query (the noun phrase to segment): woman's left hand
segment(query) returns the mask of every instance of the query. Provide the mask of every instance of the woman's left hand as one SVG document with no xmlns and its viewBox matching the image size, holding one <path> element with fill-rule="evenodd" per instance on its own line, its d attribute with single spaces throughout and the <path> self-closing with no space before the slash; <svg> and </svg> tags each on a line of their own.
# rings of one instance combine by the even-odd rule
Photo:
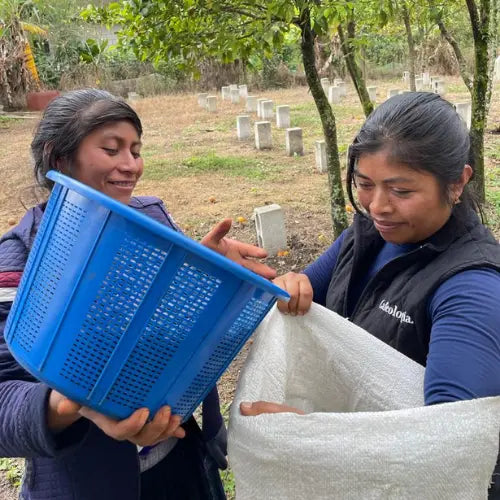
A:
<svg viewBox="0 0 500 500">
<path fill-rule="evenodd" d="M 214 227 L 200 242 L 206 246 L 267 279 L 272 279 L 276 277 L 276 271 L 270 267 L 253 259 L 259 259 L 267 257 L 267 252 L 263 249 L 258 247 L 225 237 L 231 227 L 232 219 L 225 219 Z"/>
<path fill-rule="evenodd" d="M 258 401 L 253 403 L 247 402 L 240 402 L 240 413 L 245 416 L 257 416 L 263 414 L 288 413 L 295 413 L 301 415 L 306 415 L 302 410 L 283 404 L 276 403 L 263 401 Z"/>
</svg>

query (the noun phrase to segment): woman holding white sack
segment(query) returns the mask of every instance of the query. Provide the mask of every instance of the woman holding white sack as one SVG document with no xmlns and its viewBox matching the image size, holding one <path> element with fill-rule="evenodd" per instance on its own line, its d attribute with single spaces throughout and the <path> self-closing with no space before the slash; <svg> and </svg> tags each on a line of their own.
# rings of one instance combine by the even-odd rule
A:
<svg viewBox="0 0 500 500">
<path fill-rule="evenodd" d="M 468 130 L 452 105 L 436 94 L 423 92 L 401 94 L 386 101 L 371 114 L 350 146 L 347 183 L 349 197 L 357 213 L 352 224 L 320 258 L 299 274 L 289 273 L 276 279 L 275 283 L 288 291 L 292 298 L 289 303 L 279 303 L 277 308 L 285 314 L 304 315 L 313 301 L 333 310 L 425 367 L 424 394 L 426 405 L 500 395 L 500 307 L 500 245 L 478 217 L 481 212 L 470 193 L 468 184 L 473 175 Z M 299 411 L 276 402 L 242 402 L 239 409 L 243 415 L 295 411 Z M 500 475 L 495 475 L 489 498 L 500 498 Z M 356 192 L 360 208 L 353 194 L 353 185 Z"/>
</svg>

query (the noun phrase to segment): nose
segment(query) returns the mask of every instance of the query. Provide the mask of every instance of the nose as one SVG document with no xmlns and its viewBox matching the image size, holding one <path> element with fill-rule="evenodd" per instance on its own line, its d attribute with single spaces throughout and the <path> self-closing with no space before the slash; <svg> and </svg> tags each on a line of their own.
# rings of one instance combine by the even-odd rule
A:
<svg viewBox="0 0 500 500">
<path fill-rule="evenodd" d="M 369 205 L 369 210 L 372 215 L 381 215 L 386 214 L 392 212 L 393 208 L 390 202 L 389 196 L 383 188 L 375 188 L 372 193 L 372 196 Z"/>
<path fill-rule="evenodd" d="M 133 155 L 131 151 L 123 151 L 120 156 L 120 160 L 118 166 L 119 170 L 126 172 L 135 173 L 140 170 L 140 164 L 141 158 L 137 158 Z"/>
</svg>

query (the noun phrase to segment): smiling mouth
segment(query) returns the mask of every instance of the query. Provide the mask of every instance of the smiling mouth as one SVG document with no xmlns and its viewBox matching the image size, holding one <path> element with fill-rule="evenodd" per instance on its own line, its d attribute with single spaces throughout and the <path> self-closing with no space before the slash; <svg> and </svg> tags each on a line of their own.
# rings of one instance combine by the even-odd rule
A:
<svg viewBox="0 0 500 500">
<path fill-rule="evenodd" d="M 107 181 L 111 184 L 115 186 L 129 188 L 133 188 L 135 185 L 135 181 Z"/>
<path fill-rule="evenodd" d="M 374 219 L 373 220 L 375 225 L 378 230 L 385 230 L 385 231 L 394 229 L 398 228 L 401 224 L 401 223 L 390 222 L 386 221 L 378 221 Z"/>
</svg>

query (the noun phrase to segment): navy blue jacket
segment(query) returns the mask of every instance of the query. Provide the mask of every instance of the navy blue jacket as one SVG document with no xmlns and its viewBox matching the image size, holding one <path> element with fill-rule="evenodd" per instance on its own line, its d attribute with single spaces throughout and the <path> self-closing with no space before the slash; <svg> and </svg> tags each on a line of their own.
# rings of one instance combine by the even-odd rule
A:
<svg viewBox="0 0 500 500">
<path fill-rule="evenodd" d="M 5 343 L 3 333 L 7 316 L 12 304 L 13 296 L 23 270 L 43 213 L 44 205 L 40 205 L 28 211 L 19 224 L 0 239 L 0 456 L 26 458 L 26 472 L 21 494 L 24 499 L 65 499 L 106 500 L 110 499 L 137 500 L 140 494 L 140 472 L 136 446 L 128 441 L 117 441 L 107 436 L 91 422 L 83 418 L 55 437 L 49 431 L 47 425 L 47 402 L 50 390 L 46 385 L 37 381 L 14 360 Z M 224 466 L 225 454 L 225 430 L 220 412 L 217 392 L 215 388 L 204 401 L 203 418 L 203 438 L 220 465 Z M 177 229 L 160 200 L 152 197 L 138 197 L 131 200 L 130 206 L 173 228 Z"/>
</svg>

